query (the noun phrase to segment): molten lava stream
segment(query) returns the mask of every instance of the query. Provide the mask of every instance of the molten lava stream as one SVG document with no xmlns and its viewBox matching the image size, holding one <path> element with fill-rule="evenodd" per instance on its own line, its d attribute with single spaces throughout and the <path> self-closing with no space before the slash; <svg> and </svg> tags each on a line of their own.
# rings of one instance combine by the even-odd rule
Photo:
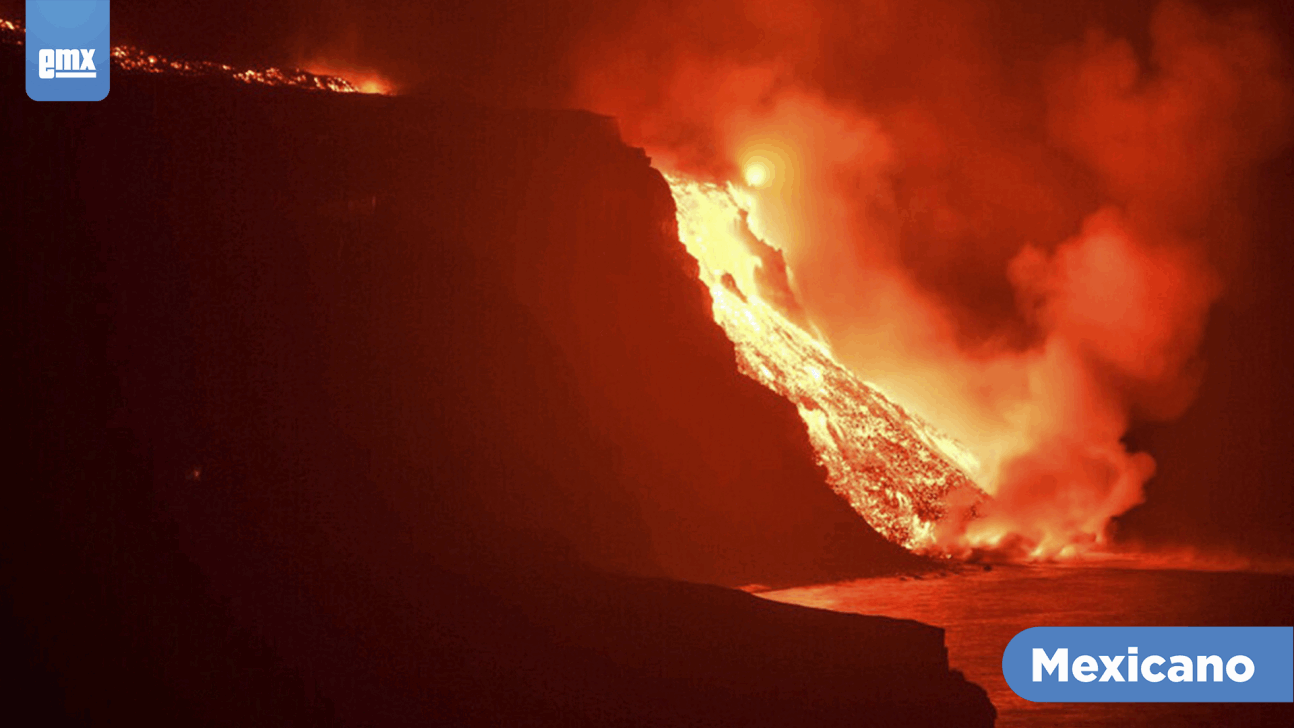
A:
<svg viewBox="0 0 1294 728">
<path fill-rule="evenodd" d="M 738 186 L 695 181 L 676 174 L 665 173 L 676 205 L 680 240 L 700 265 L 700 277 L 710 290 L 714 318 L 733 343 L 739 370 L 795 404 L 830 485 L 877 531 L 891 541 L 918 552 L 942 554 L 935 527 L 944 520 L 973 518 L 976 506 L 988 497 L 968 476 L 979 468 L 975 457 L 956 442 L 913 415 L 837 361 L 828 347 L 804 327 L 790 320 L 796 314 L 786 303 L 786 292 L 771 291 L 764 268 L 774 258 L 758 254 L 769 247 L 749 230 L 746 219 L 756 201 Z M 759 159 L 750 161 L 743 173 L 749 187 L 761 187 L 772 182 L 772 165 Z"/>
</svg>

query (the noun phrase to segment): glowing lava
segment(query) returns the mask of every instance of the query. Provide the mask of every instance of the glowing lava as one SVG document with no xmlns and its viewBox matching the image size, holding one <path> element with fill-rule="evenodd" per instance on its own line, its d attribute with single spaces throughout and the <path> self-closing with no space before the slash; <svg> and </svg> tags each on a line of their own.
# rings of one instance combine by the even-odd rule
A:
<svg viewBox="0 0 1294 728">
<path fill-rule="evenodd" d="M 148 53 L 130 46 L 114 46 L 110 55 L 116 67 L 124 71 L 153 74 L 170 73 L 188 76 L 221 77 L 243 83 L 272 86 L 285 86 L 338 93 L 359 93 L 363 91 L 346 79 L 334 76 L 317 74 L 299 69 L 282 69 L 273 67 L 260 69 L 237 69 L 229 65 L 210 62 L 172 59 Z"/>
<path fill-rule="evenodd" d="M 386 78 L 371 70 L 356 68 L 347 65 L 324 60 L 313 62 L 303 65 L 307 71 L 318 76 L 346 79 L 359 93 L 388 95 L 394 92 L 393 86 Z"/>
<path fill-rule="evenodd" d="M 760 296 L 759 269 L 767 264 L 749 248 L 754 238 L 744 222 L 752 200 L 735 187 L 698 182 L 666 174 L 676 205 L 680 240 L 700 264 L 700 276 L 711 292 L 714 318 L 734 344 L 739 370 L 795 404 L 831 486 L 876 530 L 891 541 L 920 552 L 936 550 L 938 524 L 942 521 L 959 522 L 975 516 L 975 506 L 987 497 L 967 476 L 979 469 L 975 458 L 957 443 L 888 399 L 881 391 L 840 364 L 824 344 Z M 745 171 L 747 183 L 754 184 L 749 163 Z"/>
<path fill-rule="evenodd" d="M 280 68 L 240 69 L 220 63 L 174 59 L 149 53 L 133 46 L 119 45 L 111 48 L 111 61 L 116 69 L 127 72 L 151 74 L 173 74 L 192 77 L 223 78 L 242 83 L 271 86 L 284 86 L 337 93 L 392 93 L 393 89 L 390 83 L 376 73 L 344 70 L 335 74 L 320 66 L 318 72 L 292 68 Z M 0 19 L 0 40 L 22 46 L 25 41 L 25 26 L 20 22 Z"/>
</svg>

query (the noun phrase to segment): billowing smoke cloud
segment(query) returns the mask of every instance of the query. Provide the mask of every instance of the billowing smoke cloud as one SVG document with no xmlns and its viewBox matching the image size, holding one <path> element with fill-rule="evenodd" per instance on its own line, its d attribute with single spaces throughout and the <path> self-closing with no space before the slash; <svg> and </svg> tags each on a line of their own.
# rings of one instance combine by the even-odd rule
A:
<svg viewBox="0 0 1294 728">
<path fill-rule="evenodd" d="M 749 220 L 755 233 L 784 253 L 793 289 L 806 315 L 848 365 L 969 446 L 983 460 L 979 480 L 996 497 L 981 520 L 945 525 L 948 546 L 1014 549 L 1035 556 L 1060 555 L 1104 542 L 1110 519 L 1137 504 L 1156 464 L 1148 454 L 1128 451 L 1122 440 L 1133 419 L 1176 418 L 1189 404 L 1205 372 L 1197 353 L 1212 304 L 1225 292 L 1228 261 L 1246 238 L 1231 192 L 1252 168 L 1288 145 L 1292 103 L 1285 59 L 1255 13 L 1213 15 L 1181 2 L 1164 2 L 1136 24 L 1150 29 L 1143 47 L 1088 26 L 1081 13 L 1039 21 L 1033 3 L 1015 16 L 980 3 L 940 1 L 918 4 L 870 0 L 847 10 L 812 4 L 724 2 L 644 8 L 622 25 L 595 28 L 576 55 L 579 83 L 574 102 L 618 116 L 628 140 L 646 146 L 660 166 L 695 176 L 737 180 L 752 160 L 773 173 L 750 193 L 759 201 Z"/>
</svg>

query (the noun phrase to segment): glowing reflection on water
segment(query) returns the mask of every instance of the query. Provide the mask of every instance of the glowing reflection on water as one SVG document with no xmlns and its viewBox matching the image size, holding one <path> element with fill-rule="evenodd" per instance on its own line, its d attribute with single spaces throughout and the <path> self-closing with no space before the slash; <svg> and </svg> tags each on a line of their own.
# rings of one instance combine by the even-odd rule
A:
<svg viewBox="0 0 1294 728">
<path fill-rule="evenodd" d="M 987 690 L 999 713 L 998 726 L 1225 726 L 1294 725 L 1294 705 L 1246 704 L 1036 704 L 1023 700 L 1010 691 L 1002 677 L 1000 661 L 1005 646 L 1016 633 L 1031 626 L 1239 625 L 1276 626 L 1294 624 L 1294 576 L 1228 572 L 1163 571 L 1065 566 L 999 566 L 988 572 L 976 567 L 942 576 L 879 578 L 762 593 L 764 598 L 833 610 L 913 619 L 945 628 L 950 665 Z"/>
</svg>

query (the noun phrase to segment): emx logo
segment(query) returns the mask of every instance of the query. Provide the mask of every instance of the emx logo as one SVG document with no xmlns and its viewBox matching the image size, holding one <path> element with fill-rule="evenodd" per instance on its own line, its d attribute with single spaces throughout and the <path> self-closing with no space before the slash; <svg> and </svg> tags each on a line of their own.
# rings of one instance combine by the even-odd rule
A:
<svg viewBox="0 0 1294 728">
<path fill-rule="evenodd" d="M 39 60 L 39 77 L 43 79 L 64 78 L 97 78 L 97 72 L 93 58 L 96 49 L 40 49 L 38 54 Z"/>
<path fill-rule="evenodd" d="M 110 47 L 109 32 L 109 0 L 28 0 L 26 24 L 26 87 L 29 98 L 39 101 L 97 101 L 107 97 L 109 90 Z"/>
</svg>

